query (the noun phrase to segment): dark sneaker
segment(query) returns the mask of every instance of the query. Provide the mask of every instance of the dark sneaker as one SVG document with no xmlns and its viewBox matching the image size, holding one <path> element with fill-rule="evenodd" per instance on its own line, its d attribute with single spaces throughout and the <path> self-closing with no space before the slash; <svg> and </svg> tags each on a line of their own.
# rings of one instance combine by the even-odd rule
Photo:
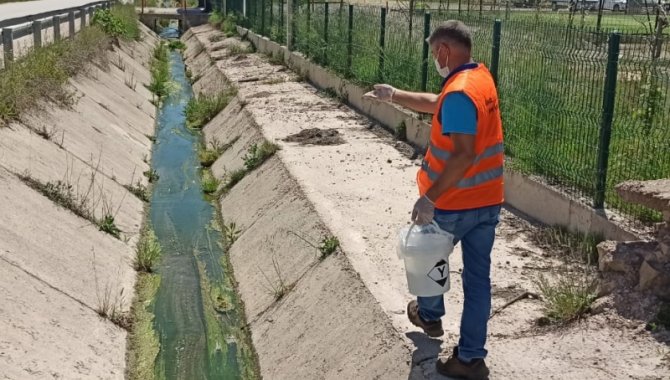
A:
<svg viewBox="0 0 670 380">
<path fill-rule="evenodd" d="M 415 299 L 408 304 L 407 309 L 407 314 L 409 319 L 412 324 L 422 329 L 423 329 L 424 333 L 430 337 L 439 337 L 445 334 L 444 333 L 441 320 L 435 321 L 425 321 L 420 317 L 418 304 Z"/>
<path fill-rule="evenodd" d="M 457 379 L 474 380 L 487 380 L 489 375 L 489 371 L 483 359 L 473 359 L 470 363 L 466 363 L 458 359 L 458 347 L 455 347 L 452 355 L 449 359 L 439 358 L 436 364 L 436 369 L 438 373 L 444 376 Z"/>
</svg>

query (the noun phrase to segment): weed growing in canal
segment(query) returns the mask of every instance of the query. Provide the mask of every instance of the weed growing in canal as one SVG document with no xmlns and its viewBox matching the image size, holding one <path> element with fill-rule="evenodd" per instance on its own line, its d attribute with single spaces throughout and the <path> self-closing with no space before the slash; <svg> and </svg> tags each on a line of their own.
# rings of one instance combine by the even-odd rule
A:
<svg viewBox="0 0 670 380">
<path fill-rule="evenodd" d="M 339 241 L 337 237 L 332 236 L 328 236 L 323 239 L 320 246 L 318 248 L 321 254 L 320 259 L 324 259 L 332 254 L 338 250 L 339 246 Z"/>
<path fill-rule="evenodd" d="M 170 50 L 175 50 L 184 51 L 186 48 L 186 44 L 180 40 L 173 40 L 169 42 L 168 46 Z"/>
<path fill-rule="evenodd" d="M 127 185 L 123 185 L 126 189 L 138 198 L 144 202 L 148 202 L 150 199 L 150 192 L 147 186 L 145 186 L 142 182 L 138 180 L 135 184 Z"/>
<path fill-rule="evenodd" d="M 154 368 L 156 359 L 160 350 L 160 343 L 156 332 L 154 328 L 154 316 L 151 306 L 158 290 L 160 283 L 160 276 L 153 274 L 140 273 L 136 283 L 136 296 L 131 307 L 131 312 L 132 324 L 129 332 L 128 343 L 129 347 L 128 354 L 128 379 L 133 380 L 145 380 L 154 378 Z"/>
<path fill-rule="evenodd" d="M 137 81 L 135 78 L 134 73 L 131 73 L 129 77 L 125 77 L 124 80 L 124 84 L 129 88 L 134 91 L 136 90 L 137 82 Z"/>
<path fill-rule="evenodd" d="M 291 289 L 292 289 L 293 285 L 287 284 L 285 279 L 281 272 L 278 262 L 273 254 L 272 259 L 273 269 L 275 273 L 277 280 L 272 282 L 262 269 L 258 268 L 267 282 L 266 290 L 274 297 L 275 301 L 278 301 L 285 297 Z"/>
<path fill-rule="evenodd" d="M 129 314 L 124 311 L 125 300 L 124 289 L 123 287 L 117 294 L 115 287 L 109 282 L 106 283 L 104 289 L 101 290 L 97 272 L 95 251 L 93 248 L 92 253 L 92 267 L 96 289 L 97 303 L 95 310 L 100 317 L 109 319 L 111 322 L 124 329 L 129 330 L 132 324 L 132 321 Z"/>
<path fill-rule="evenodd" d="M 138 271 L 148 273 L 152 273 L 156 264 L 160 258 L 162 250 L 157 238 L 153 230 L 150 226 L 144 228 L 137 246 L 135 262 L 134 263 L 134 268 Z"/>
<path fill-rule="evenodd" d="M 153 57 L 151 63 L 151 82 L 146 88 L 154 94 L 154 102 L 158 104 L 169 94 L 170 82 L 170 75 L 168 59 L 168 46 L 164 43 L 160 43 L 154 50 Z"/>
<path fill-rule="evenodd" d="M 199 95 L 197 98 L 191 98 L 185 108 L 186 119 L 188 128 L 199 129 L 203 127 L 228 105 L 233 98 L 237 95 L 237 89 L 233 87 L 230 87 L 214 96 Z"/>
<path fill-rule="evenodd" d="M 203 192 L 206 194 L 211 194 L 215 193 L 218 189 L 220 182 L 212 173 L 210 169 L 202 169 L 202 178 L 201 180 Z"/>
<path fill-rule="evenodd" d="M 223 146 L 216 140 L 212 142 L 211 141 L 209 149 L 205 144 L 200 144 L 198 151 L 198 155 L 201 166 L 207 168 L 211 166 L 220 156 L 227 148 L 229 146 Z"/>
<path fill-rule="evenodd" d="M 226 192 L 233 188 L 235 185 L 245 177 L 247 172 L 244 168 L 240 168 L 229 173 L 227 173 L 227 180 L 223 188 L 224 192 Z"/>
<path fill-rule="evenodd" d="M 154 183 L 158 181 L 159 179 L 159 175 L 158 175 L 156 170 L 154 169 L 150 169 L 144 172 L 143 171 L 143 175 L 148 178 L 149 183 Z"/>
<path fill-rule="evenodd" d="M 105 214 L 102 219 L 100 219 L 97 223 L 99 230 L 107 233 L 117 238 L 121 238 L 120 237 L 121 230 L 115 225 L 115 217 L 110 214 Z"/>
<path fill-rule="evenodd" d="M 93 195 L 93 189 L 97 172 L 95 170 L 86 189 L 82 192 L 72 184 L 69 175 L 65 175 L 65 180 L 60 180 L 53 182 L 42 182 L 32 177 L 26 172 L 18 177 L 30 187 L 37 191 L 59 206 L 69 210 L 76 215 L 89 221 L 96 226 L 102 231 L 108 233 L 117 238 L 120 238 L 120 230 L 115 224 L 112 207 L 108 204 L 106 199 L 102 196 L 103 208 L 103 218 L 97 219 L 94 214 L 94 205 L 91 203 Z"/>
<path fill-rule="evenodd" d="M 266 141 L 264 141 L 260 146 L 253 144 L 243 158 L 244 164 L 247 170 L 247 171 L 251 171 L 258 167 L 280 149 L 277 144 Z"/>
<path fill-rule="evenodd" d="M 227 179 L 222 189 L 224 193 L 230 190 L 250 172 L 257 168 L 277 151 L 281 148 L 278 145 L 267 141 L 264 141 L 261 145 L 253 144 L 248 150 L 243 159 L 245 167 L 227 173 Z"/>
<path fill-rule="evenodd" d="M 27 173 L 19 176 L 20 179 L 30 187 L 39 192 L 56 204 L 64 208 L 69 210 L 79 217 L 83 218 L 95 223 L 95 219 L 93 216 L 92 208 L 89 204 L 89 198 L 90 190 L 86 193 L 82 195 L 78 194 L 73 185 L 67 181 L 63 181 L 59 180 L 54 182 L 48 182 L 44 183 L 32 177 Z"/>
<path fill-rule="evenodd" d="M 564 323 L 568 323 L 577 320 L 581 318 L 590 311 L 591 304 L 596 300 L 597 296 L 596 290 L 597 284 L 595 277 L 588 273 L 575 273 L 567 272 L 558 275 L 560 276 L 554 281 L 549 281 L 546 277 L 541 276 L 536 280 L 536 284 L 541 293 L 545 303 L 545 312 L 546 318 L 545 322 Z"/>
<path fill-rule="evenodd" d="M 298 238 L 313 248 L 315 248 L 320 254 L 318 259 L 322 260 L 336 252 L 338 249 L 340 244 L 338 238 L 334 236 L 327 236 L 322 239 L 320 245 L 317 246 L 316 243 L 313 243 L 311 238 L 307 238 L 289 229 L 286 233 L 294 236 Z"/>
<path fill-rule="evenodd" d="M 223 225 L 222 232 L 224 243 L 224 248 L 227 249 L 235 243 L 241 233 L 241 231 L 237 228 L 236 223 L 232 222 L 231 223 Z"/>
</svg>

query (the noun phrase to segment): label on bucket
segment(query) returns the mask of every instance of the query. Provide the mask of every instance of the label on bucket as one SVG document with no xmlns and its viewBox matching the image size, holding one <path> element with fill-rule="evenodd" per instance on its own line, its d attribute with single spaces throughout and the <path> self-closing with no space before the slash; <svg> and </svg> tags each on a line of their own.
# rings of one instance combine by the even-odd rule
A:
<svg viewBox="0 0 670 380">
<path fill-rule="evenodd" d="M 427 276 L 441 286 L 443 287 L 449 279 L 449 270 L 448 263 L 443 259 L 436 263 L 434 267 L 428 272 Z"/>
</svg>

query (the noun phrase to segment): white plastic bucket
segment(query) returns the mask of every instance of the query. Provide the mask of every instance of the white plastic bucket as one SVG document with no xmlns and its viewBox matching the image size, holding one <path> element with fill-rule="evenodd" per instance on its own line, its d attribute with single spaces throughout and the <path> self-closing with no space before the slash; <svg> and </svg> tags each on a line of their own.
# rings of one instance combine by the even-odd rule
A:
<svg viewBox="0 0 670 380">
<path fill-rule="evenodd" d="M 453 235 L 441 229 L 434 221 L 432 224 L 420 226 L 414 224 L 402 228 L 399 234 L 398 255 L 404 260 L 409 291 L 414 295 L 424 297 L 442 295 L 450 289 L 450 282 L 448 258 L 453 250 Z"/>
</svg>

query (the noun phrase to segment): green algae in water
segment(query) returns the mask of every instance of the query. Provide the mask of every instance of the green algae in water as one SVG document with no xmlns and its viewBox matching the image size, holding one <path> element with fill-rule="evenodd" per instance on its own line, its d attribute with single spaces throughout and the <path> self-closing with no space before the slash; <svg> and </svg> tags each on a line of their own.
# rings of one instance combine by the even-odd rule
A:
<svg viewBox="0 0 670 380">
<path fill-rule="evenodd" d="M 151 224 L 164 250 L 158 271 L 162 279 L 154 302 L 155 326 L 160 342 L 160 349 L 154 370 L 155 377 L 169 379 L 253 379 L 258 377 L 254 370 L 253 353 L 243 332 L 241 314 L 234 309 L 222 312 L 218 303 L 221 296 L 239 308 L 233 287 L 222 264 L 225 260 L 224 251 L 220 248 L 221 234 L 210 226 L 217 215 L 216 210 L 207 197 L 203 196 L 197 153 L 201 135 L 186 128 L 184 108 L 193 95 L 185 74 L 184 62 L 178 52 L 170 52 L 170 65 L 172 80 L 179 85 L 165 99 L 157 115 L 157 143 L 154 148 L 153 165 L 160 178 L 154 188 L 150 211 Z"/>
</svg>

